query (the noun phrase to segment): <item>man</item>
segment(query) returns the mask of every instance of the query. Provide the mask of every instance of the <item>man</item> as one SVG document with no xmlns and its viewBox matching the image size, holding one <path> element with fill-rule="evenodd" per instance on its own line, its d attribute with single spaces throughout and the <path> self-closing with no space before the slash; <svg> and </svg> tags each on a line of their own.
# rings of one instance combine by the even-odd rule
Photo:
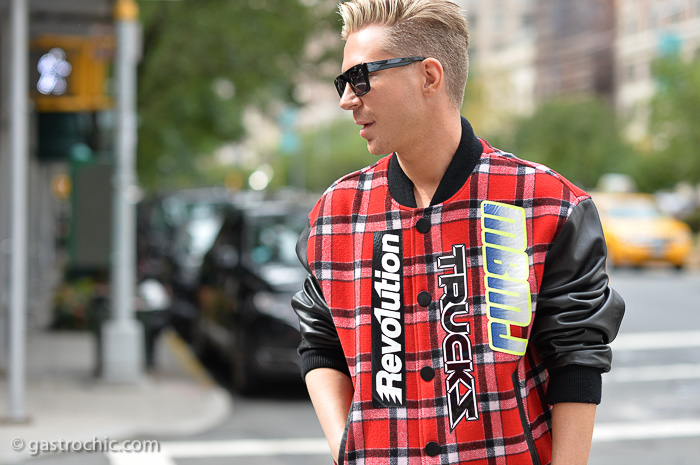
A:
<svg viewBox="0 0 700 465">
<path fill-rule="evenodd" d="M 586 464 L 589 452 L 596 405 L 601 399 L 601 374 L 610 369 L 611 353 L 607 344 L 616 336 L 625 305 L 609 286 L 605 268 L 605 245 L 596 209 L 587 194 L 550 169 L 503 152 L 475 136 L 467 120 L 460 117 L 467 74 L 468 32 L 461 10 L 448 0 L 356 0 L 340 5 L 345 43 L 342 74 L 335 80 L 342 108 L 351 111 L 371 154 L 390 154 L 371 166 L 340 179 L 327 190 L 309 215 L 310 224 L 298 242 L 297 252 L 310 274 L 292 302 L 301 322 L 303 374 L 315 409 L 336 463 L 356 464 Z"/>
</svg>

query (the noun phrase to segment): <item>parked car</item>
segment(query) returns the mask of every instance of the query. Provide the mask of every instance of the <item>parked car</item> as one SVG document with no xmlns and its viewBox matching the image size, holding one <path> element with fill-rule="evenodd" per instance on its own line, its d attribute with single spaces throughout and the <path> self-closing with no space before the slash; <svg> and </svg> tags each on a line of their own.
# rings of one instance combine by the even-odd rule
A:
<svg viewBox="0 0 700 465">
<path fill-rule="evenodd" d="M 599 211 L 608 250 L 608 266 L 628 265 L 639 266 L 652 262 L 664 262 L 669 263 L 678 269 L 682 269 L 688 260 L 692 247 L 692 237 L 690 227 L 686 224 L 663 213 L 658 207 L 652 195 L 636 193 L 593 193 L 592 197 Z"/>
<path fill-rule="evenodd" d="M 177 228 L 173 236 L 171 249 L 169 253 L 170 284 L 172 295 L 172 303 L 171 310 L 173 326 L 185 340 L 191 341 L 192 335 L 192 324 L 197 316 L 197 292 L 201 267 L 206 253 L 211 248 L 223 222 L 223 209 L 207 209 L 192 217 Z"/>
<path fill-rule="evenodd" d="M 139 280 L 155 279 L 163 285 L 170 295 L 171 304 L 168 310 L 168 322 L 186 339 L 190 338 L 191 323 L 195 315 L 196 300 L 192 297 L 203 255 L 210 248 L 221 224 L 223 211 L 235 195 L 226 188 L 196 188 L 163 193 L 145 200 L 138 205 L 138 274 Z"/>
<path fill-rule="evenodd" d="M 296 256 L 295 248 L 297 240 L 304 227 L 311 205 L 290 200 L 264 201 L 247 201 L 241 204 L 231 204 L 225 213 L 221 229 L 211 249 L 204 257 L 197 291 L 198 315 L 193 328 L 193 344 L 199 353 L 212 349 L 230 363 L 232 387 L 240 392 L 250 392 L 267 379 L 300 378 L 300 360 L 296 350 L 300 341 L 299 322 L 290 305 L 292 295 L 299 289 L 306 273 Z"/>
<path fill-rule="evenodd" d="M 141 202 L 138 207 L 138 250 L 139 272 L 140 276 L 155 276 L 169 284 L 173 273 L 172 264 L 170 260 L 176 235 L 186 223 L 194 218 L 211 217 L 218 214 L 232 201 L 233 193 L 226 188 L 194 188 L 160 194 Z"/>
</svg>

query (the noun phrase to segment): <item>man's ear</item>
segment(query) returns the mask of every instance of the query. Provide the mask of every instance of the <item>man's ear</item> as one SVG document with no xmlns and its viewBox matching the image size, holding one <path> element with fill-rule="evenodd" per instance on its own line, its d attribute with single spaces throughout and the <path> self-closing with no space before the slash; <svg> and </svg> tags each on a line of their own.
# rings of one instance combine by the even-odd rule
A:
<svg viewBox="0 0 700 465">
<path fill-rule="evenodd" d="M 444 70 L 441 63 L 436 58 L 427 58 L 420 63 L 423 71 L 423 76 L 424 80 L 423 85 L 423 91 L 424 95 L 429 96 L 435 95 L 444 84 Z"/>
</svg>

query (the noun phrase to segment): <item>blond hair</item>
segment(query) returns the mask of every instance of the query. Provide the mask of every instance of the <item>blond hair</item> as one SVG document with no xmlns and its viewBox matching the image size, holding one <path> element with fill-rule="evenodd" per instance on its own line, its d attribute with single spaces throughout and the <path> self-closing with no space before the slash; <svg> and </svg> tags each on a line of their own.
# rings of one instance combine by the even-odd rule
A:
<svg viewBox="0 0 700 465">
<path fill-rule="evenodd" d="M 344 41 L 349 35 L 373 24 L 381 24 L 388 27 L 387 37 L 383 45 L 386 51 L 401 56 L 421 56 L 436 58 L 444 68 L 448 94 L 451 102 L 458 108 L 462 107 L 468 72 L 468 48 L 469 44 L 467 22 L 461 8 L 450 0 L 352 0 L 339 5 L 339 11 L 344 23 L 341 34 Z"/>
</svg>

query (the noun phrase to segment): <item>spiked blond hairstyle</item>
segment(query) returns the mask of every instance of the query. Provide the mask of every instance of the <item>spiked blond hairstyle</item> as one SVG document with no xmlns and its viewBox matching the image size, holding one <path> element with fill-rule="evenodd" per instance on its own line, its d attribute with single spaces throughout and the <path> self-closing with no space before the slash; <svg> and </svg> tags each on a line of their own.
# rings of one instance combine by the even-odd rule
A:
<svg viewBox="0 0 700 465">
<path fill-rule="evenodd" d="M 352 0 L 339 5 L 339 11 L 344 23 L 341 34 L 344 41 L 349 35 L 373 24 L 381 24 L 388 27 L 387 39 L 383 45 L 386 51 L 399 56 L 421 56 L 435 58 L 441 63 L 445 71 L 445 79 L 450 100 L 458 109 L 462 107 L 468 72 L 468 34 L 467 23 L 460 7 L 449 0 Z"/>
</svg>

